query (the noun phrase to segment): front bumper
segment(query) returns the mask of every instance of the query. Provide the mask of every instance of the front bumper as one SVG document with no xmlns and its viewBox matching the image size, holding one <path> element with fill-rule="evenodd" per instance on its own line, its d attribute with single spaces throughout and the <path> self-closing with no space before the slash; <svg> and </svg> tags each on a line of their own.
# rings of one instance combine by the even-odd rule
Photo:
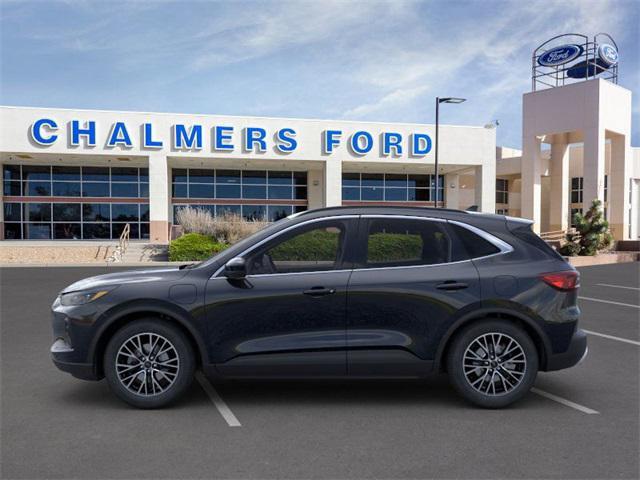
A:
<svg viewBox="0 0 640 480">
<path fill-rule="evenodd" d="M 73 360 L 75 353 L 73 349 L 64 339 L 58 338 L 52 345 L 50 350 L 53 363 L 61 371 L 68 373 L 77 378 L 85 380 L 100 380 L 99 376 L 96 373 L 94 365 L 90 363 L 79 363 Z"/>
<path fill-rule="evenodd" d="M 569 368 L 581 362 L 586 356 L 588 352 L 587 341 L 587 336 L 585 332 L 577 328 L 572 337 L 568 348 L 565 352 L 556 354 L 550 355 L 547 361 L 546 371 L 554 371 Z"/>
</svg>

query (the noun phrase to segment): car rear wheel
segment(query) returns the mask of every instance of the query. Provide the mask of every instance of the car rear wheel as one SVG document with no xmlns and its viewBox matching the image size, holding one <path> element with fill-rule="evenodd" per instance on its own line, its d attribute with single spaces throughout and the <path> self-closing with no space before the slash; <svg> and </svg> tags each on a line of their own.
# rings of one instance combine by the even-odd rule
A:
<svg viewBox="0 0 640 480">
<path fill-rule="evenodd" d="M 130 323 L 118 331 L 109 342 L 104 355 L 104 366 L 105 376 L 112 391 L 124 401 L 139 408 L 156 408 L 166 406 L 178 398 L 189 386 L 193 379 L 195 364 L 193 349 L 182 331 L 168 322 L 158 319 L 143 319 Z"/>
<path fill-rule="evenodd" d="M 452 384 L 465 399 L 479 406 L 487 408 L 501 408 L 522 398 L 532 387 L 538 372 L 538 354 L 535 346 L 526 332 L 514 324 L 504 321 L 487 319 L 465 328 L 454 340 L 447 359 L 447 367 Z"/>
</svg>

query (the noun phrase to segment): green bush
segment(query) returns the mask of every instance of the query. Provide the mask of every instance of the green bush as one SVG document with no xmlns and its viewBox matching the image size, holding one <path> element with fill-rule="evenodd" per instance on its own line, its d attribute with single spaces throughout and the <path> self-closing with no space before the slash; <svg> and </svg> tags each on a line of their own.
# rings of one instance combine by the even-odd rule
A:
<svg viewBox="0 0 640 480">
<path fill-rule="evenodd" d="M 208 236 L 196 233 L 188 233 L 171 242 L 169 249 L 169 261 L 200 261 L 205 260 L 228 247 L 228 244 L 218 243 Z"/>
<path fill-rule="evenodd" d="M 376 233 L 370 235 L 368 241 L 368 251 L 367 258 L 368 262 L 389 262 L 412 259 L 420 259 L 422 256 L 422 238 L 418 235 L 397 234 L 389 233 Z"/>
<path fill-rule="evenodd" d="M 585 256 L 591 256 L 595 255 L 600 251 L 605 250 L 611 247 L 613 243 L 613 238 L 609 231 L 609 225 L 604 216 L 601 201 L 595 199 L 589 209 L 584 215 L 580 213 L 576 213 L 573 218 L 575 225 L 575 233 L 571 232 L 566 235 L 566 242 L 560 249 L 560 254 L 567 256 L 572 256 L 576 255 Z"/>
<path fill-rule="evenodd" d="M 281 260 L 294 261 L 313 261 L 319 259 L 328 259 L 335 258 L 338 249 L 339 233 L 337 229 L 330 229 L 326 230 L 313 230 L 294 237 L 278 245 L 270 251 L 271 258 L 275 261 Z"/>
</svg>

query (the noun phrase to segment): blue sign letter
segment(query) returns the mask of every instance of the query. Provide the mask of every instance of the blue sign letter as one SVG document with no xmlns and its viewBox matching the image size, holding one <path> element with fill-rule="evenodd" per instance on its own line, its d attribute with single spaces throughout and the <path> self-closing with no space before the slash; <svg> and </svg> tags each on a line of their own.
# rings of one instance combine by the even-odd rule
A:
<svg viewBox="0 0 640 480">
<path fill-rule="evenodd" d="M 233 131 L 233 127 L 225 126 L 215 126 L 215 132 L 214 149 L 224 151 L 232 151 L 234 148 L 233 144 L 225 143 L 232 140 L 231 134 Z"/>
<path fill-rule="evenodd" d="M 276 148 L 281 152 L 286 153 L 294 151 L 297 147 L 297 142 L 295 139 L 296 133 L 294 129 L 290 128 L 284 128 L 277 131 L 277 135 L 278 143 L 276 143 Z"/>
<path fill-rule="evenodd" d="M 57 123 L 53 120 L 44 118 L 38 120 L 32 124 L 30 131 L 32 139 L 37 143 L 44 146 L 53 144 L 57 140 L 58 136 L 54 134 L 52 134 L 47 137 L 43 135 L 41 130 L 43 126 L 52 131 L 56 131 L 58 128 Z"/>
<path fill-rule="evenodd" d="M 85 122 L 86 128 L 80 128 L 80 122 L 77 120 L 73 120 L 71 123 L 72 136 L 70 144 L 73 146 L 79 146 L 80 142 L 80 136 L 84 136 L 87 137 L 87 146 L 95 146 L 96 142 L 95 121 L 91 121 Z"/>
<path fill-rule="evenodd" d="M 111 133 L 107 142 L 107 147 L 114 147 L 119 144 L 124 146 L 128 148 L 132 147 L 132 143 L 128 132 L 126 126 L 123 122 L 116 122 L 113 126 Z"/>
<path fill-rule="evenodd" d="M 351 140 L 351 148 L 353 152 L 359 155 L 363 155 L 367 153 L 372 149 L 373 145 L 373 139 L 370 133 L 363 131 L 357 131 L 352 135 Z M 365 139 L 365 144 L 361 148 L 360 143 L 361 138 Z"/>
<path fill-rule="evenodd" d="M 181 149 L 185 148 L 198 150 L 202 149 L 202 125 L 193 125 L 188 133 L 184 124 L 176 124 L 174 127 L 174 149 Z"/>
<path fill-rule="evenodd" d="M 152 137 L 152 124 L 148 123 L 144 123 L 143 140 L 143 148 L 163 148 L 163 141 L 154 141 Z"/>
<path fill-rule="evenodd" d="M 257 127 L 249 127 L 245 129 L 245 151 L 254 151 L 254 145 L 257 144 L 259 152 L 266 152 L 266 140 L 265 142 L 266 133 L 265 129 Z"/>
<path fill-rule="evenodd" d="M 391 155 L 391 149 L 393 148 L 394 152 L 393 155 L 402 155 L 403 150 L 401 145 L 402 139 L 402 135 L 398 133 L 385 132 L 383 135 L 383 155 Z"/>
<path fill-rule="evenodd" d="M 420 156 L 428 154 L 431 150 L 432 146 L 432 141 L 430 135 L 417 133 L 412 135 L 412 156 Z"/>
<path fill-rule="evenodd" d="M 342 134 L 342 130 L 324 130 L 323 146 L 323 150 L 325 154 L 331 154 L 333 151 L 335 146 L 339 145 L 340 141 L 340 137 Z"/>
</svg>

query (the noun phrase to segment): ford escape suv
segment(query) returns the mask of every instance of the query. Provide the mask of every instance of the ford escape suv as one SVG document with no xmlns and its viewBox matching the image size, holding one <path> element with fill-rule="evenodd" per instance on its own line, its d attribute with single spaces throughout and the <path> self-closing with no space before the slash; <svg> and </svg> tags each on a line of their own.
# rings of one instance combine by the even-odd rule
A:
<svg viewBox="0 0 640 480">
<path fill-rule="evenodd" d="M 577 327 L 580 312 L 577 305 L 578 273 L 532 231 L 529 221 L 502 216 L 441 209 L 384 207 L 335 207 L 304 212 L 277 222 L 202 263 L 173 268 L 114 273 L 81 280 L 65 288 L 53 302 L 53 362 L 60 369 L 82 379 L 106 379 L 116 396 L 141 409 L 164 406 L 179 397 L 191 383 L 196 368 L 212 378 L 424 377 L 433 372 L 447 372 L 455 389 L 466 399 L 481 407 L 503 407 L 526 395 L 538 373 L 572 367 L 587 354 L 586 334 Z"/>
</svg>

